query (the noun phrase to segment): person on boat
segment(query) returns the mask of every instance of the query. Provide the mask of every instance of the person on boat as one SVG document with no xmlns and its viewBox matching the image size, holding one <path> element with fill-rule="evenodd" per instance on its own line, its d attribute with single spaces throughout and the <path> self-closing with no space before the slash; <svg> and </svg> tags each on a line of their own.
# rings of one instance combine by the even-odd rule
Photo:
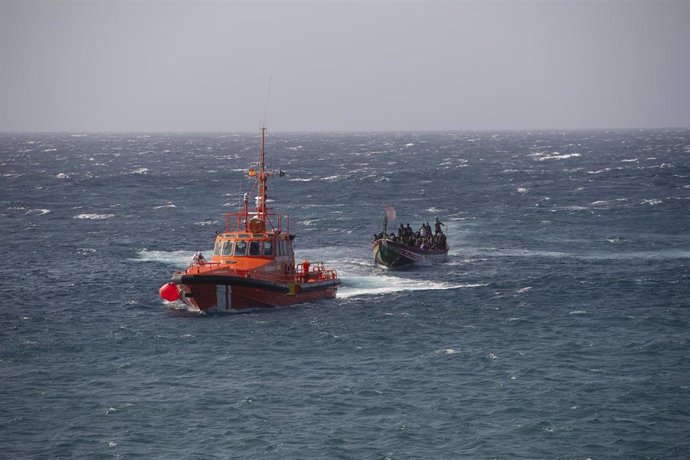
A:
<svg viewBox="0 0 690 460">
<path fill-rule="evenodd" d="M 306 258 L 302 262 L 302 266 L 304 282 L 308 282 L 309 277 L 309 273 L 310 263 Z"/>
<path fill-rule="evenodd" d="M 441 222 L 437 216 L 435 223 L 435 232 L 438 236 L 438 234 L 443 234 L 443 232 L 441 228 L 441 227 L 446 225 Z"/>
<path fill-rule="evenodd" d="M 203 254 L 199 251 L 195 253 L 193 257 L 193 262 L 199 265 L 204 265 L 206 262 Z"/>
</svg>

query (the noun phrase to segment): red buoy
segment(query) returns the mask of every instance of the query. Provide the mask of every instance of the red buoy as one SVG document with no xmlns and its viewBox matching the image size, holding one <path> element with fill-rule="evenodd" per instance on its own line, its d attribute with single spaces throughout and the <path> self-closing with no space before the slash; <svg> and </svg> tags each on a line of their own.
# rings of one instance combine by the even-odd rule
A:
<svg viewBox="0 0 690 460">
<path fill-rule="evenodd" d="M 171 302 L 179 299 L 180 295 L 177 287 L 174 283 L 170 282 L 160 287 L 159 292 L 160 297 L 166 300 Z"/>
</svg>

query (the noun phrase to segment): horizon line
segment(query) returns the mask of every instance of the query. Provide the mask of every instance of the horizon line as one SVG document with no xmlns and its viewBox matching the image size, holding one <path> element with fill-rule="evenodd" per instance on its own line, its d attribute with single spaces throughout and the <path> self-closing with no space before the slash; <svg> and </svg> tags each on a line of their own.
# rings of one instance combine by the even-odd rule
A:
<svg viewBox="0 0 690 460">
<path fill-rule="evenodd" d="M 667 126 L 665 127 L 612 127 L 546 128 L 476 128 L 454 129 L 381 129 L 377 130 L 347 129 L 340 130 L 336 129 L 294 130 L 274 130 L 268 129 L 267 132 L 281 134 L 325 134 L 334 133 L 343 134 L 347 133 L 356 134 L 399 133 L 434 133 L 487 132 L 571 132 L 594 131 L 652 131 L 675 130 L 688 130 L 690 126 Z M 185 135 L 194 134 L 200 135 L 237 134 L 255 134 L 255 131 L 245 130 L 228 131 L 212 130 L 204 131 L 182 130 L 74 130 L 0 130 L 0 135 L 15 134 L 125 134 L 145 135 L 150 134 L 164 134 L 168 135 L 177 134 Z"/>
</svg>

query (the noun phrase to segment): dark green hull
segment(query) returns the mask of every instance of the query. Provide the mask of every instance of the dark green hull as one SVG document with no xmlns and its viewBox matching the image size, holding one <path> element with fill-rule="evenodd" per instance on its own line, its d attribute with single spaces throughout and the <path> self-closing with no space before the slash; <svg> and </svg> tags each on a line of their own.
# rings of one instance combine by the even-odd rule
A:
<svg viewBox="0 0 690 460">
<path fill-rule="evenodd" d="M 387 268 L 394 269 L 404 268 L 416 264 L 427 264 L 446 261 L 448 248 L 442 249 L 434 249 L 424 250 L 385 239 L 379 239 L 374 242 L 372 246 L 372 251 L 374 258 L 376 264 Z"/>
</svg>

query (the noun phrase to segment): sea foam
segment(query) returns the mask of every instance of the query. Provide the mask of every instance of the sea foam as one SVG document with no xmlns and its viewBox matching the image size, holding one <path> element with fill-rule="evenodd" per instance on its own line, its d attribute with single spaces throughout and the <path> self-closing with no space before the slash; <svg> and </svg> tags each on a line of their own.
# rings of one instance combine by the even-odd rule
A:
<svg viewBox="0 0 690 460">
<path fill-rule="evenodd" d="M 108 219 L 114 217 L 114 214 L 106 214 L 86 213 L 82 213 L 84 214 L 79 214 L 74 216 L 73 218 L 75 219 L 92 220 L 103 220 Z"/>
</svg>

